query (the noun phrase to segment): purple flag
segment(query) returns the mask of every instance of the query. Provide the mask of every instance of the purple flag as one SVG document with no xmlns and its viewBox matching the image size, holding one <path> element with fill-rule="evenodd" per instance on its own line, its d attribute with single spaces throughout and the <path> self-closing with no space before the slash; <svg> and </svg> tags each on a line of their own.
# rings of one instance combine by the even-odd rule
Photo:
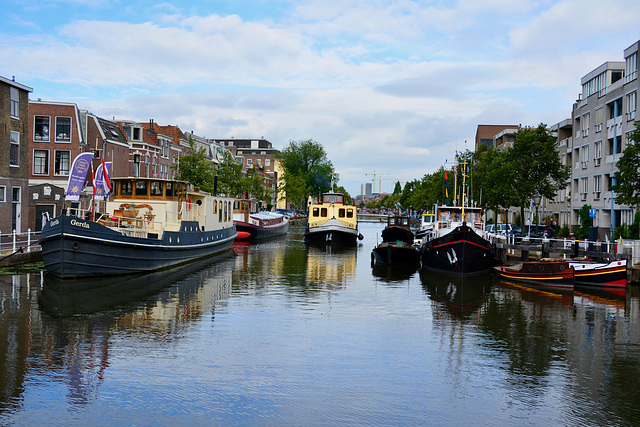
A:
<svg viewBox="0 0 640 427">
<path fill-rule="evenodd" d="M 85 152 L 80 154 L 75 158 L 71 167 L 66 193 L 66 200 L 77 201 L 83 188 L 87 173 L 90 167 L 93 153 L 89 152 Z"/>
</svg>

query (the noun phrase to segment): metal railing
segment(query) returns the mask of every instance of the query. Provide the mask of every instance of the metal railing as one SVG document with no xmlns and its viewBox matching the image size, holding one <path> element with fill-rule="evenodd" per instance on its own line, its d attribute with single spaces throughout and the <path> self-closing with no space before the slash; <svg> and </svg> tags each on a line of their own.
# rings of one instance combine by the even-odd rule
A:
<svg viewBox="0 0 640 427">
<path fill-rule="evenodd" d="M 39 249 L 39 245 L 37 243 L 40 232 L 33 232 L 29 229 L 23 233 L 17 233 L 15 229 L 11 233 L 3 234 L 0 229 L 0 254 L 7 253 L 14 253 L 22 249 L 29 253 L 33 249 Z"/>
</svg>

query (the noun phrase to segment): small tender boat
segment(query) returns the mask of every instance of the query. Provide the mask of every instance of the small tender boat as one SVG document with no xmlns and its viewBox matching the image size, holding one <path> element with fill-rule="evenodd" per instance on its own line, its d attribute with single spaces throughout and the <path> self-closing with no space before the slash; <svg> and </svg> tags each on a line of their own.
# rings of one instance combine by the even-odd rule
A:
<svg viewBox="0 0 640 427">
<path fill-rule="evenodd" d="M 255 205 L 255 201 L 242 199 L 234 201 L 234 208 L 233 221 L 239 233 L 239 238 L 251 240 L 258 240 L 283 235 L 288 232 L 289 224 L 289 220 L 287 216 L 277 212 L 256 212 Z"/>
<path fill-rule="evenodd" d="M 494 271 L 499 275 L 509 280 L 524 283 L 528 283 L 546 287 L 557 288 L 568 288 L 573 289 L 574 285 L 574 268 L 570 266 L 568 261 L 548 260 L 540 260 L 523 262 L 512 266 L 498 266 L 494 267 Z"/>
<path fill-rule="evenodd" d="M 93 221 L 91 213 L 73 212 L 55 217 L 43 227 L 40 242 L 45 268 L 49 274 L 63 278 L 115 275 L 150 272 L 187 263 L 229 250 L 237 234 L 232 218 L 233 199 L 215 196 L 195 189 L 185 182 L 151 178 L 112 178 L 114 187 L 113 200 L 106 202 L 106 211 Z"/>
<path fill-rule="evenodd" d="M 372 262 L 387 265 L 415 265 L 418 261 L 418 254 L 417 249 L 414 245 L 414 235 L 410 228 L 410 217 L 399 215 L 390 215 L 387 219 L 387 225 L 382 232 L 382 243 L 375 247 L 372 251 Z"/>
<path fill-rule="evenodd" d="M 623 259 L 610 262 L 602 262 L 596 261 L 586 258 L 577 258 L 569 260 L 569 264 L 575 269 L 575 284 L 580 285 L 604 287 L 626 288 L 627 284 L 627 260 Z"/>
<path fill-rule="evenodd" d="M 357 239 L 363 240 L 363 236 L 358 231 L 358 223 L 356 211 L 356 207 L 344 203 L 344 195 L 341 193 L 331 192 L 322 194 L 321 199 L 319 203 L 310 205 L 307 226 L 304 237 L 306 242 L 330 244 L 355 244 Z"/>
<path fill-rule="evenodd" d="M 424 239 L 431 240 L 434 228 L 435 218 L 435 213 L 422 213 L 421 218 L 420 225 L 418 230 L 415 234 L 416 239 L 420 239 L 420 240 Z"/>
</svg>

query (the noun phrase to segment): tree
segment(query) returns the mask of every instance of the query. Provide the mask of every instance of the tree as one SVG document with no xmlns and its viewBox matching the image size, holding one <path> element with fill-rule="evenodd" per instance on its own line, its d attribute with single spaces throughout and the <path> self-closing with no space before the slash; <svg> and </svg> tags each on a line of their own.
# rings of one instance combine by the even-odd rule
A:
<svg viewBox="0 0 640 427">
<path fill-rule="evenodd" d="M 520 207 L 522 217 L 524 217 L 524 207 L 528 206 L 533 196 L 537 193 L 548 198 L 553 198 L 558 190 L 565 188 L 570 174 L 570 166 L 563 166 L 556 150 L 557 146 L 556 140 L 547 130 L 545 124 L 541 124 L 536 128 L 527 128 L 521 129 L 516 133 L 513 147 L 508 150 L 506 174 L 513 179 L 510 194 L 514 197 L 509 201 L 512 205 Z"/>
<path fill-rule="evenodd" d="M 232 197 L 236 197 L 249 190 L 246 181 L 243 176 L 243 166 L 240 162 L 236 161 L 232 154 L 224 149 L 222 157 L 217 169 L 218 181 L 218 186 L 219 192 L 224 193 Z"/>
<path fill-rule="evenodd" d="M 189 143 L 189 151 L 181 156 L 177 165 L 171 167 L 177 172 L 176 177 L 177 180 L 186 181 L 208 192 L 213 193 L 214 189 L 215 166 L 206 156 L 206 152 L 204 148 L 196 149 L 195 142 L 190 136 Z"/>
<path fill-rule="evenodd" d="M 281 198 L 281 200 L 287 200 L 294 208 L 306 210 L 306 201 L 308 197 L 309 191 L 304 180 L 301 176 L 291 174 L 285 170 L 282 176 L 281 183 L 277 190 L 284 195 Z"/>
<path fill-rule="evenodd" d="M 640 120 L 634 123 L 635 129 L 629 136 L 627 146 L 617 163 L 618 170 L 615 174 L 616 184 L 611 188 L 615 193 L 615 201 L 620 204 L 625 204 L 636 208 L 640 206 L 640 180 L 639 176 L 640 166 Z"/>
<path fill-rule="evenodd" d="M 316 195 L 329 191 L 331 187 L 331 183 L 339 180 L 339 175 L 335 172 L 332 164 L 328 159 L 325 151 L 322 145 L 311 139 L 301 141 L 295 141 L 291 140 L 286 148 L 276 154 L 276 158 L 280 160 L 284 173 L 283 180 L 296 179 L 297 183 L 295 185 L 297 196 L 302 196 L 303 202 L 306 209 L 306 201 L 310 195 Z M 297 204 L 301 203 L 301 199 L 295 200 L 287 199 Z M 281 188 L 288 187 L 286 183 Z M 291 192 L 285 190 L 286 194 Z"/>
<path fill-rule="evenodd" d="M 265 181 L 264 176 L 259 173 L 257 169 L 254 166 L 247 174 L 245 179 L 247 191 L 250 193 L 253 198 L 260 200 L 268 201 L 271 200 L 271 195 L 269 189 L 264 185 Z"/>
</svg>

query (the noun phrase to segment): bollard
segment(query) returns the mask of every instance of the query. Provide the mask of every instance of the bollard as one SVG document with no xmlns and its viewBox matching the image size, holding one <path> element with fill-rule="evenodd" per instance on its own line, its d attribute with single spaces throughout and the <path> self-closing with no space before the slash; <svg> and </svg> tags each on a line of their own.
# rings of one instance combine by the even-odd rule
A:
<svg viewBox="0 0 640 427">
<path fill-rule="evenodd" d="M 30 253 L 31 247 L 31 230 L 29 227 L 28 232 L 27 250 L 28 253 Z"/>
<path fill-rule="evenodd" d="M 577 258 L 579 255 L 579 240 L 575 240 L 574 245 L 574 252 L 573 256 Z"/>
</svg>

